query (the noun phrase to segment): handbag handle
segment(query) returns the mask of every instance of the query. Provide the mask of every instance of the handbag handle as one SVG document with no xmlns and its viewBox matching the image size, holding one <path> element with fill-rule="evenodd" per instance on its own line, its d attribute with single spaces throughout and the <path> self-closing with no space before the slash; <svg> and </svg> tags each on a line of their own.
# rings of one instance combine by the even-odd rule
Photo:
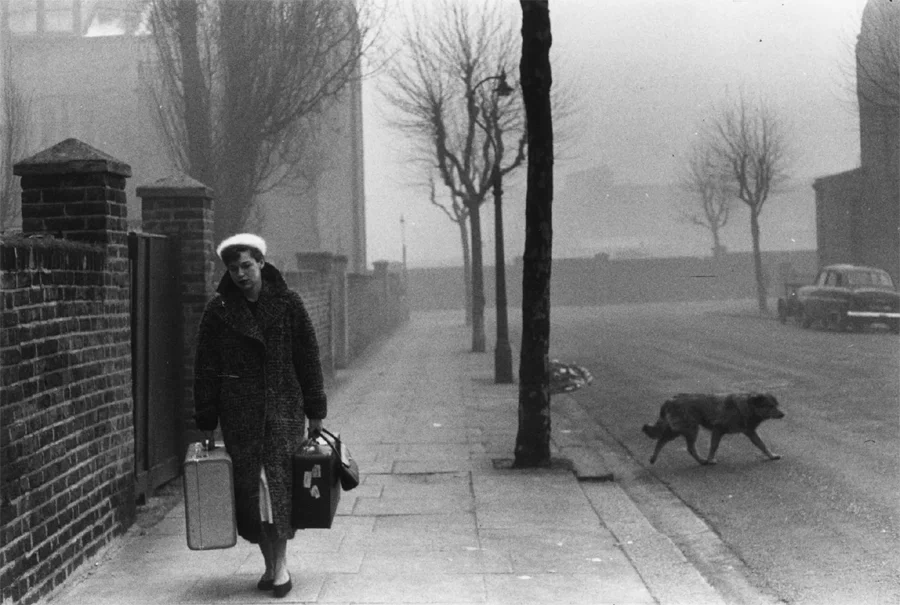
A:
<svg viewBox="0 0 900 605">
<path fill-rule="evenodd" d="M 309 433 L 311 438 L 318 436 L 322 436 L 325 441 L 336 455 L 342 467 L 346 468 L 350 468 L 349 464 L 345 464 L 340 452 L 335 445 L 339 440 L 339 438 L 325 428 L 318 429 L 310 429 Z M 328 437 L 332 437 L 329 441 Z"/>
</svg>

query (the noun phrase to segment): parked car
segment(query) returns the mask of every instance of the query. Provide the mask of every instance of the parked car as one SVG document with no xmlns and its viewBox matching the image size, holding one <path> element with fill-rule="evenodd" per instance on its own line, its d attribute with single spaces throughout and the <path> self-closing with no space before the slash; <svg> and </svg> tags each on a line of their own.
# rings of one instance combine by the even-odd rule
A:
<svg viewBox="0 0 900 605">
<path fill-rule="evenodd" d="M 900 294 L 887 272 L 877 268 L 844 264 L 825 266 L 818 274 L 813 284 L 795 288 L 793 299 L 779 300 L 779 315 L 785 320 L 788 314 L 795 316 L 802 327 L 809 328 L 815 321 L 833 330 L 857 329 L 872 324 L 886 324 L 896 333 L 900 332 Z"/>
</svg>

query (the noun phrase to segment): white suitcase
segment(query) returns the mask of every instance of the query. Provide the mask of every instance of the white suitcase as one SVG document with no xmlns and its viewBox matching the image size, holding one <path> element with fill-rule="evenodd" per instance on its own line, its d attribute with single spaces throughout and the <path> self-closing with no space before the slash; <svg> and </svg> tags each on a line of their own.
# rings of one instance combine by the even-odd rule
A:
<svg viewBox="0 0 900 605">
<path fill-rule="evenodd" d="M 188 446 L 183 468 L 185 513 L 188 548 L 195 550 L 221 549 L 233 547 L 237 540 L 234 500 L 233 474 L 231 458 L 221 442 L 216 443 L 214 449 L 207 449 L 202 442 L 195 442 Z"/>
</svg>

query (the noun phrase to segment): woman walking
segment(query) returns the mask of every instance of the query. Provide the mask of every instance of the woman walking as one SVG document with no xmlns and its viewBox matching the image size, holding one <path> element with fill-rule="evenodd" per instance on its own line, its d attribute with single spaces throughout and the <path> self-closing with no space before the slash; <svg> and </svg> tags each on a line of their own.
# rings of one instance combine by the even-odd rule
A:
<svg viewBox="0 0 900 605">
<path fill-rule="evenodd" d="M 284 597 L 293 588 L 286 558 L 286 544 L 296 534 L 290 523 L 292 486 L 291 457 L 304 437 L 307 417 L 311 429 L 320 428 L 328 411 L 318 346 L 312 323 L 299 295 L 288 288 L 280 272 L 265 261 L 266 242 L 254 234 L 239 234 L 224 240 L 216 249 L 227 270 L 217 289 L 217 295 L 207 304 L 200 324 L 195 363 L 194 390 L 197 429 L 212 432 L 220 424 L 226 448 L 232 458 L 238 535 L 260 547 L 266 568 L 257 585 L 260 590 L 273 590 L 276 597 Z"/>
</svg>

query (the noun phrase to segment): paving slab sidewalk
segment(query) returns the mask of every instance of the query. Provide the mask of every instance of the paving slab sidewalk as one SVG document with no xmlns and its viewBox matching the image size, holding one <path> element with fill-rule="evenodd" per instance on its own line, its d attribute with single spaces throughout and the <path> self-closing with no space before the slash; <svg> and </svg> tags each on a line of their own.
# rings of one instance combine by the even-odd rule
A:
<svg viewBox="0 0 900 605">
<path fill-rule="evenodd" d="M 469 353 L 467 330 L 457 313 L 415 314 L 409 324 L 341 374 L 339 385 L 330 395 L 327 427 L 340 432 L 360 466 L 364 481 L 355 491 L 344 492 L 332 530 L 304 530 L 288 545 L 294 588 L 281 602 L 290 603 L 592 604 L 719 604 L 725 602 L 665 535 L 658 533 L 614 481 L 580 482 L 570 466 L 543 470 L 509 470 L 517 427 L 517 386 L 493 384 L 492 355 Z M 263 568 L 258 548 L 242 541 L 228 550 L 197 552 L 186 548 L 184 508 L 179 503 L 151 528 L 135 528 L 47 600 L 52 605 L 84 605 L 273 603 L 272 595 L 254 588 Z M 578 454 L 582 468 L 596 458 L 562 437 L 553 444 L 555 455 Z M 610 479 L 602 470 L 592 478 Z"/>
</svg>

